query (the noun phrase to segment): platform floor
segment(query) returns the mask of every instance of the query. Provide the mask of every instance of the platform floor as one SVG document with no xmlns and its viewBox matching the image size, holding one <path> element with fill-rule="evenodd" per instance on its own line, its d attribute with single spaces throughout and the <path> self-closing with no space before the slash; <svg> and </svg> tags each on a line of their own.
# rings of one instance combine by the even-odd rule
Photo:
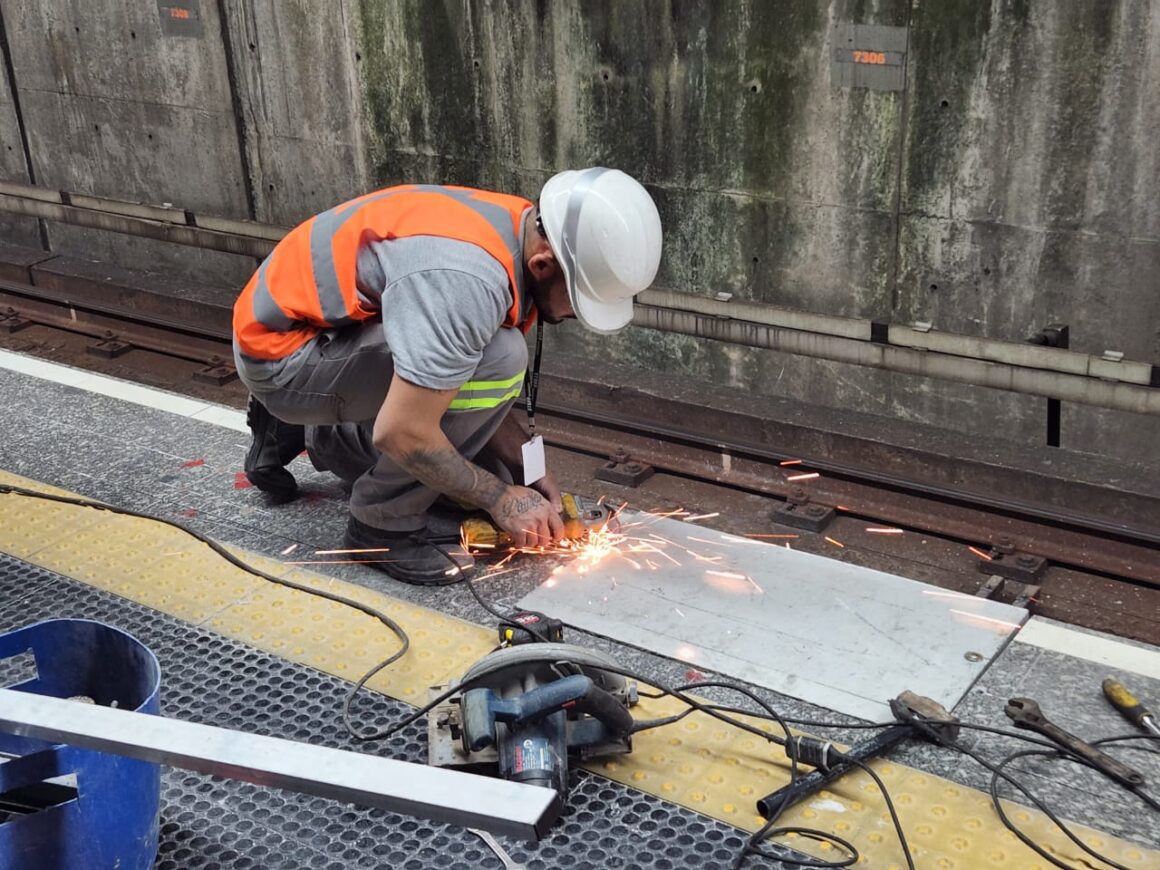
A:
<svg viewBox="0 0 1160 870">
<path fill-rule="evenodd" d="M 299 554 L 338 545 L 345 522 L 345 492 L 332 478 L 295 463 L 308 496 L 288 506 L 272 507 L 238 476 L 247 440 L 236 413 L 161 397 L 153 408 L 85 389 L 83 372 L 71 386 L 0 368 L 0 390 L 8 399 L 6 424 L 0 432 L 0 469 L 131 509 L 177 520 L 214 538 L 277 559 L 295 543 Z M 469 833 L 399 819 L 187 774 L 169 773 L 166 796 L 166 844 L 158 866 L 501 866 Z M 160 654 L 169 685 L 188 686 L 164 712 L 239 727 L 255 721 L 237 699 L 276 684 L 254 673 L 276 673 L 281 691 L 301 685 L 320 740 L 344 746 L 336 715 L 342 682 L 333 676 L 295 664 L 81 584 L 6 560 L 9 571 L 23 580 L 0 586 L 0 619 L 4 628 L 49 616 L 84 615 L 108 620 L 136 634 Z M 1003 701 L 1016 693 L 1035 697 L 1050 714 L 1088 738 L 1131 730 L 1102 700 L 1098 683 L 1111 673 L 1160 707 L 1160 652 L 1153 648 L 1048 624 L 1008 646 L 955 712 L 970 721 L 1004 727 Z M 532 848 L 508 843 L 512 855 L 532 866 L 714 866 L 740 848 L 746 823 L 731 826 L 597 776 L 580 774 L 568 818 L 554 837 Z M 1027 780 L 1061 815 L 1146 847 L 1160 847 L 1160 819 L 1079 767 L 1056 764 L 1028 767 Z M 319 565 L 319 572 L 466 620 L 491 624 L 465 589 L 424 590 L 399 584 L 363 565 Z M 895 752 L 891 761 L 974 788 L 985 788 L 990 776 L 962 756 L 920 745 Z M 573 631 L 569 640 L 611 651 L 625 664 L 659 681 L 682 682 L 689 666 Z M 485 582 L 485 595 L 511 604 L 545 578 L 547 566 L 531 560 L 514 572 Z M 764 693 L 786 716 L 850 721 L 792 699 Z M 248 708 L 267 728 L 292 727 L 273 703 Z M 561 467 L 563 482 L 577 490 L 592 486 L 589 467 Z M 399 757 L 423 757 L 418 731 L 385 750 Z M 996 752 L 1011 742 L 991 735 L 971 734 L 964 741 L 983 752 Z M 1132 751 L 1129 758 L 1156 781 L 1160 764 L 1154 755 Z M 1000 864 L 953 863 L 945 866 L 1035 867 L 1012 852 Z M 870 866 L 890 866 L 901 859 L 884 841 Z M 851 728 L 818 732 L 850 744 L 862 736 Z M 399 702 L 383 700 L 383 718 L 405 709 Z M 1139 866 L 1160 866 L 1154 854 L 1141 852 Z M 189 648 L 199 650 L 195 658 L 165 656 Z M 197 683 L 213 676 L 212 692 Z M 1006 833 L 988 820 L 986 830 Z"/>
</svg>

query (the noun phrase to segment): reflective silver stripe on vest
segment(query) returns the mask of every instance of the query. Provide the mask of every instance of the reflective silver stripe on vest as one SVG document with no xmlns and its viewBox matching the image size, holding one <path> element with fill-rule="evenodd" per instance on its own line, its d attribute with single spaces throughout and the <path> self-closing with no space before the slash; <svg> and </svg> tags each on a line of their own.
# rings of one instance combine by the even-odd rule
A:
<svg viewBox="0 0 1160 870">
<path fill-rule="evenodd" d="M 564 268 L 570 284 L 577 281 L 575 244 L 581 210 L 587 194 L 595 180 L 609 170 L 602 167 L 593 167 L 582 172 L 570 192 L 561 235 L 561 252 Z"/>
<path fill-rule="evenodd" d="M 272 331 L 283 332 L 289 331 L 295 325 L 295 321 L 289 318 L 278 305 L 270 291 L 266 278 L 270 257 L 268 256 L 259 267 L 255 288 L 252 299 L 252 312 L 256 321 Z"/>
<path fill-rule="evenodd" d="M 445 196 L 469 207 L 486 220 L 499 234 L 517 264 L 521 261 L 521 243 L 513 227 L 511 214 L 504 207 L 472 198 L 470 192 L 450 189 L 436 185 L 415 185 L 380 192 L 353 203 L 345 203 L 317 216 L 311 229 L 310 246 L 315 283 L 317 288 L 322 318 L 331 326 L 340 326 L 353 322 L 348 313 L 339 282 L 333 258 L 333 240 L 335 235 L 356 212 L 363 207 L 401 193 L 433 193 Z M 514 270 L 517 282 L 517 289 L 523 299 L 523 269 L 517 266 Z"/>
<path fill-rule="evenodd" d="M 319 299 L 321 315 L 324 321 L 333 326 L 339 326 L 354 322 L 349 316 L 339 283 L 333 257 L 333 238 L 345 222 L 361 207 L 405 191 L 389 190 L 375 194 L 355 203 L 345 203 L 319 215 L 312 226 L 310 237 L 310 245 L 313 273 Z"/>
<path fill-rule="evenodd" d="M 514 266 L 513 271 L 517 284 L 517 289 L 522 306 L 526 298 L 522 262 L 522 242 L 513 226 L 511 213 L 503 206 L 473 198 L 471 191 L 458 190 L 436 185 L 418 185 L 417 189 L 423 192 L 434 193 L 446 196 L 469 207 L 486 220 L 491 227 L 496 230 L 511 255 Z"/>
</svg>

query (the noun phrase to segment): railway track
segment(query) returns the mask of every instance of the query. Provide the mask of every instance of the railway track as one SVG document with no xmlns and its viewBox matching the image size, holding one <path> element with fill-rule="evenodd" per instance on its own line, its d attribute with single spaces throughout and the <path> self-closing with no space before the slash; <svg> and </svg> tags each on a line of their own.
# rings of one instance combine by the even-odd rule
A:
<svg viewBox="0 0 1160 870">
<path fill-rule="evenodd" d="M 623 463 L 609 468 L 623 477 L 633 462 L 657 471 L 646 489 L 673 502 L 694 497 L 700 507 L 733 507 L 722 526 L 739 533 L 797 534 L 796 545 L 972 594 L 983 590 L 1008 600 L 1025 598 L 1033 611 L 1155 644 L 1160 637 L 1160 558 L 1160 527 L 1129 498 L 1092 488 L 1082 509 L 921 478 L 884 468 L 871 454 L 864 465 L 839 455 L 793 453 L 758 436 L 743 416 L 666 397 L 662 414 L 656 397 L 559 374 L 545 376 L 543 395 L 557 398 L 540 404 L 537 419 L 547 442 L 586 471 L 618 452 Z M 247 398 L 244 388 L 231 374 L 227 319 L 190 316 L 188 311 L 145 300 L 137 307 L 131 294 L 79 302 L 73 294 L 11 281 L 0 282 L 0 345 L 241 408 Z M 875 527 L 900 530 L 889 537 L 865 532 Z M 627 486 L 619 491 L 632 502 L 637 492 Z M 1047 485 L 1033 480 L 1027 484 L 1034 493 Z"/>
</svg>

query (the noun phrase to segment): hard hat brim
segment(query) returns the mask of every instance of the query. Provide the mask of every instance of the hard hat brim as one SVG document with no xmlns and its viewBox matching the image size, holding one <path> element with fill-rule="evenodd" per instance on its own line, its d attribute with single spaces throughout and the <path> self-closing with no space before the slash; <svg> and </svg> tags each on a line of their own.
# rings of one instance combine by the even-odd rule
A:
<svg viewBox="0 0 1160 870">
<path fill-rule="evenodd" d="M 620 331 L 631 322 L 633 315 L 633 298 L 629 298 L 612 302 L 599 301 L 585 294 L 576 287 L 575 280 L 572 276 L 567 276 L 568 290 L 573 309 L 579 321 L 590 330 L 604 334 L 612 334 Z"/>
</svg>

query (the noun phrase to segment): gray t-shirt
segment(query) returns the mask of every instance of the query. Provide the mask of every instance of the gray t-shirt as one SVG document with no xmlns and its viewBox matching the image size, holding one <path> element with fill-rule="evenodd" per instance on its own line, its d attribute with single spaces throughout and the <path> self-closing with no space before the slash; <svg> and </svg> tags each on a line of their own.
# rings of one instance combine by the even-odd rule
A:
<svg viewBox="0 0 1160 870">
<path fill-rule="evenodd" d="M 384 338 L 392 355 L 395 371 L 408 382 L 431 389 L 456 389 L 468 380 L 476 369 L 485 348 L 502 325 L 512 301 L 508 277 L 502 266 L 485 250 L 467 242 L 430 236 L 419 236 L 368 243 L 358 254 L 356 280 L 359 293 L 371 307 L 382 309 Z M 234 353 L 237 369 L 251 389 L 260 392 L 276 388 L 294 378 L 313 352 L 313 341 L 277 361 L 245 358 L 235 344 Z M 530 301 L 524 299 L 525 315 Z"/>
<path fill-rule="evenodd" d="M 430 236 L 417 236 L 369 243 L 359 253 L 357 263 L 357 283 L 360 294 L 372 305 L 383 310 L 383 329 L 396 374 L 409 382 L 427 388 L 441 390 L 458 388 L 472 376 L 487 346 L 506 317 L 512 299 L 507 273 L 497 260 L 476 244 Z"/>
</svg>

